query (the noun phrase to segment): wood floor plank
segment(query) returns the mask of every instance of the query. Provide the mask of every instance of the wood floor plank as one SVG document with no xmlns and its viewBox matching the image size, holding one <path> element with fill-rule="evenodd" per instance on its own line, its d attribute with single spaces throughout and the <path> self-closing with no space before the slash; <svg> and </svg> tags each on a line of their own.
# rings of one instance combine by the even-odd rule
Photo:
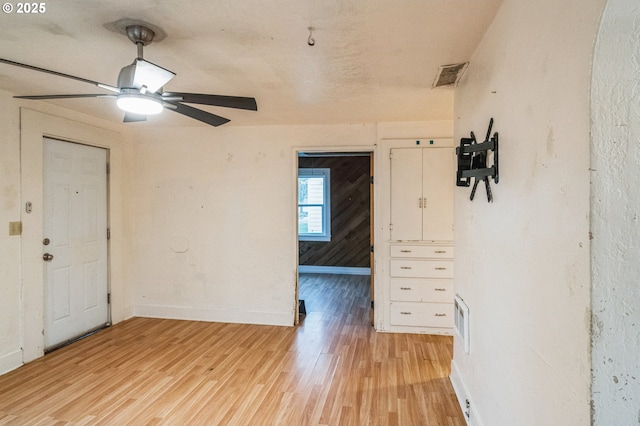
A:
<svg viewBox="0 0 640 426">
<path fill-rule="evenodd" d="M 276 425 L 466 425 L 448 378 L 452 353 L 452 338 L 443 336 L 376 333 L 369 324 L 369 277 L 303 274 L 300 281 L 300 297 L 305 299 L 307 313 L 298 327 L 283 327 L 134 318 L 95 334 L 0 377 L 0 425 Z"/>
</svg>

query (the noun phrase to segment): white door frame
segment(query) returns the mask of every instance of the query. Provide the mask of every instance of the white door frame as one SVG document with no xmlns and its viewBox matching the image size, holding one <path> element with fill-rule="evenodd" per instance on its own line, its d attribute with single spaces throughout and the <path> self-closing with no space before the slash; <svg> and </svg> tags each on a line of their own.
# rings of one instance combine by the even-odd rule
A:
<svg viewBox="0 0 640 426">
<path fill-rule="evenodd" d="M 324 146 L 294 147 L 293 150 L 293 189 L 294 211 L 295 223 L 293 236 L 295 251 L 294 255 L 295 281 L 295 288 L 293 293 L 294 315 L 294 324 L 299 324 L 298 298 L 299 292 L 299 255 L 298 232 L 298 207 L 297 203 L 298 197 L 298 159 L 300 153 L 325 153 L 330 152 L 343 153 L 353 152 L 372 153 L 371 161 L 375 162 L 373 166 L 375 175 L 377 175 L 377 165 L 378 159 L 377 144 L 372 145 L 348 146 Z M 379 219 L 379 204 L 378 187 L 374 184 L 373 192 L 374 196 L 374 209 L 372 217 L 374 232 L 374 248 L 380 245 L 380 234 L 377 230 Z M 378 300 L 379 287 L 376 278 L 378 275 L 376 270 L 377 260 L 379 255 L 377 251 L 374 251 L 374 263 L 371 267 L 371 274 L 374 278 L 375 286 L 375 292 L 374 299 Z M 374 308 L 374 324 L 378 324 L 378 310 Z"/>
<path fill-rule="evenodd" d="M 121 136 L 116 132 L 45 114 L 21 107 L 20 137 L 21 149 L 21 219 L 23 226 L 21 238 L 22 316 L 22 357 L 25 364 L 44 355 L 44 300 L 43 231 L 43 138 L 46 137 L 109 149 L 111 160 L 115 156 L 121 165 Z M 118 207 L 114 216 L 114 200 L 117 207 L 121 205 L 120 197 L 109 182 L 113 194 L 109 200 L 107 213 L 111 228 L 115 225 L 122 227 L 122 213 Z M 117 271 L 113 271 L 113 257 L 114 233 L 112 232 L 109 250 L 108 280 L 115 274 L 122 280 L 122 268 L 118 253 Z M 119 232 L 115 242 L 120 253 L 122 246 Z M 117 290 L 120 301 L 123 283 L 119 285 Z M 117 315 L 118 320 L 122 319 L 121 307 L 119 305 Z M 112 296 L 112 310 L 115 306 L 113 292 L 117 289 L 111 288 Z M 31 203 L 31 212 L 27 214 L 26 203 Z M 109 181 L 113 180 L 114 175 L 112 171 Z M 122 176 L 117 176 L 118 183 L 122 180 Z"/>
</svg>

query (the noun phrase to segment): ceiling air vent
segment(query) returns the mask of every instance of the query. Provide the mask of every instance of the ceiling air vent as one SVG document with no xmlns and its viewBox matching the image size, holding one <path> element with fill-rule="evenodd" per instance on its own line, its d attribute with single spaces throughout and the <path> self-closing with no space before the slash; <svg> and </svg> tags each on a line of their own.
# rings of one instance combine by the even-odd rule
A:
<svg viewBox="0 0 640 426">
<path fill-rule="evenodd" d="M 433 83 L 432 88 L 441 87 L 455 87 L 464 73 L 468 65 L 468 61 L 464 63 L 454 64 L 440 66 L 437 74 Z"/>
</svg>

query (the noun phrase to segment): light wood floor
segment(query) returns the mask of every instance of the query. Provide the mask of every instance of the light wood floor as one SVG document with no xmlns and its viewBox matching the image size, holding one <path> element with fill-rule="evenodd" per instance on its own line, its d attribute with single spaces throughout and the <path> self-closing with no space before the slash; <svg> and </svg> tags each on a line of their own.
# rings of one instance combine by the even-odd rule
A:
<svg viewBox="0 0 640 426">
<path fill-rule="evenodd" d="M 306 300 L 307 315 L 299 327 L 282 327 L 134 318 L 64 348 L 0 377 L 0 424 L 20 425 L 31 424 L 56 425 L 72 424 L 267 425 L 427 425 L 449 426 L 465 424 L 448 378 L 452 348 L 451 337 L 376 333 L 369 324 L 368 277 L 309 275 L 302 276 L 301 297 Z"/>
</svg>

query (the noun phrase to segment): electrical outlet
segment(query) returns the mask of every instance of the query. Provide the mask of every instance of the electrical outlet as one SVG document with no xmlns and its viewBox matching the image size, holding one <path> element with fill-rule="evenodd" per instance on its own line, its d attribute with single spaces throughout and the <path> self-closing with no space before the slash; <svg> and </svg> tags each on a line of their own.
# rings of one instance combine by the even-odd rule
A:
<svg viewBox="0 0 640 426">
<path fill-rule="evenodd" d="M 9 222 L 9 235 L 21 235 L 22 231 L 22 222 Z"/>
</svg>

